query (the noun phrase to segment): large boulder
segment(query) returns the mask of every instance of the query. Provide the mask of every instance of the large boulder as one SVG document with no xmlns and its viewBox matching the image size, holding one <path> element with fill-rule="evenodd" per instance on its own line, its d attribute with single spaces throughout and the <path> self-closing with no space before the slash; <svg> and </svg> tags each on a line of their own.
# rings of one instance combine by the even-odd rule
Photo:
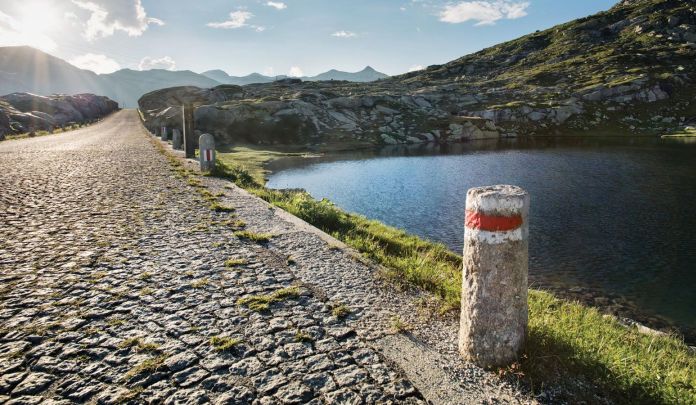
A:
<svg viewBox="0 0 696 405">
<path fill-rule="evenodd" d="M 118 109 L 118 104 L 109 98 L 90 94 L 82 94 L 71 96 L 63 95 L 41 96 L 28 93 L 13 93 L 0 97 L 0 133 L 5 134 L 28 132 L 38 130 L 48 130 L 71 123 L 77 123 L 89 121 L 103 117 Z"/>
</svg>

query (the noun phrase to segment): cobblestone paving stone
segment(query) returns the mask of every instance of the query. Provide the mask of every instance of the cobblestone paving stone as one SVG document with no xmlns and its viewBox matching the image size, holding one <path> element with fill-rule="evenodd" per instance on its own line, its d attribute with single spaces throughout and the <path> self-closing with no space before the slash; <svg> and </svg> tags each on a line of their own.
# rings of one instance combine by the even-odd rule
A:
<svg viewBox="0 0 696 405">
<path fill-rule="evenodd" d="M 54 403 L 252 403 L 256 404 L 299 403 L 424 403 L 417 389 L 371 347 L 368 333 L 356 332 L 354 318 L 344 321 L 332 314 L 332 303 L 319 287 L 304 284 L 295 274 L 297 265 L 290 265 L 276 249 L 235 237 L 225 221 L 232 214 L 213 211 L 172 168 L 166 158 L 156 151 L 133 111 L 122 111 L 92 127 L 67 134 L 0 143 L 0 403 L 15 404 Z M 252 297 L 259 299 L 275 298 L 266 311 L 255 311 L 238 300 Z M 234 266 L 224 265 L 229 258 L 244 258 L 245 262 Z"/>
</svg>

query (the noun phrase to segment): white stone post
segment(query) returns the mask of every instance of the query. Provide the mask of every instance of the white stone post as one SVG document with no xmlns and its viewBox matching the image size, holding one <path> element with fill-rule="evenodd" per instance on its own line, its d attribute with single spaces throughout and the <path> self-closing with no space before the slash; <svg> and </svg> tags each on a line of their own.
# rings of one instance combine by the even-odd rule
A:
<svg viewBox="0 0 696 405">
<path fill-rule="evenodd" d="M 215 141 L 213 136 L 209 134 L 205 133 L 199 137 L 200 165 L 200 170 L 206 172 L 210 172 L 214 170 L 215 166 L 215 160 L 216 156 L 215 147 Z"/>
<path fill-rule="evenodd" d="M 459 342 L 459 350 L 464 359 L 486 368 L 508 365 L 515 361 L 525 342 L 528 322 L 527 288 L 528 268 L 528 226 L 529 194 L 519 187 L 507 185 L 496 185 L 469 189 L 467 194 L 463 260 L 463 277 Z"/>
<path fill-rule="evenodd" d="M 161 139 L 162 141 L 166 141 L 168 140 L 167 133 L 167 128 L 166 126 L 162 126 L 161 129 Z"/>
</svg>

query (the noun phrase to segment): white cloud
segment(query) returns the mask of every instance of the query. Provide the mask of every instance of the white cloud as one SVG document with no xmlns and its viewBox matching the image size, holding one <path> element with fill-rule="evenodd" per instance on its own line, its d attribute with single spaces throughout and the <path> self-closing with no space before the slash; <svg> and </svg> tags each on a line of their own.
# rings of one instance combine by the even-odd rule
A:
<svg viewBox="0 0 696 405">
<path fill-rule="evenodd" d="M 293 77 L 300 77 L 304 76 L 304 74 L 300 67 L 296 66 L 292 66 L 289 71 L 288 76 Z"/>
<path fill-rule="evenodd" d="M 0 11 L 0 46 L 16 46 L 25 45 L 37 48 L 47 52 L 51 52 L 57 48 L 56 42 L 50 37 L 34 27 L 26 26 L 13 17 Z"/>
<path fill-rule="evenodd" d="M 69 61 L 72 64 L 82 69 L 90 70 L 98 74 L 111 73 L 120 69 L 120 65 L 116 61 L 101 54 L 88 53 L 74 58 Z"/>
<path fill-rule="evenodd" d="M 440 21 L 451 23 L 460 23 L 468 21 L 477 21 L 476 26 L 495 24 L 496 21 L 503 19 L 515 19 L 523 17 L 527 15 L 526 9 L 529 7 L 530 3 L 525 1 L 497 0 L 491 1 L 463 1 L 455 4 L 451 4 L 444 7 L 439 16 Z"/>
<path fill-rule="evenodd" d="M 72 2 L 80 8 L 89 12 L 89 18 L 85 24 L 84 37 L 89 40 L 94 40 L 103 37 L 111 36 L 117 31 L 121 31 L 126 33 L 130 36 L 141 36 L 148 28 L 152 24 L 161 26 L 165 23 L 160 19 L 148 17 L 141 0 L 122 0 L 118 1 L 108 0 L 72 0 Z"/>
<path fill-rule="evenodd" d="M 331 34 L 331 36 L 339 38 L 353 38 L 357 36 L 357 34 L 353 32 L 341 30 L 342 31 L 338 31 Z"/>
<path fill-rule="evenodd" d="M 166 56 L 159 58 L 154 58 L 149 56 L 142 59 L 139 64 L 138 69 L 141 70 L 160 69 L 171 70 L 175 70 L 176 64 L 174 60 L 170 57 Z"/>
<path fill-rule="evenodd" d="M 278 10 L 282 10 L 287 8 L 287 5 L 283 2 L 268 1 L 266 4 L 266 5 L 277 9 Z"/>
<path fill-rule="evenodd" d="M 272 67 L 267 67 L 263 70 L 262 74 L 266 76 L 274 76 L 274 68 Z"/>
<path fill-rule="evenodd" d="M 231 12 L 229 15 L 230 19 L 223 22 L 211 22 L 206 25 L 213 28 L 232 29 L 236 29 L 244 27 L 248 25 L 247 20 L 251 19 L 254 15 L 250 12 L 242 10 Z"/>
<path fill-rule="evenodd" d="M 248 25 L 248 21 L 255 16 L 250 11 L 243 10 L 238 10 L 229 14 L 229 19 L 225 21 L 221 22 L 211 22 L 205 25 L 212 28 L 227 29 L 237 29 L 247 27 L 251 28 L 258 32 L 262 32 L 266 29 L 264 26 L 260 26 L 249 24 Z"/>
<path fill-rule="evenodd" d="M 412 72 L 419 71 L 424 69 L 424 66 L 420 65 L 412 65 L 408 70 L 408 72 Z"/>
</svg>

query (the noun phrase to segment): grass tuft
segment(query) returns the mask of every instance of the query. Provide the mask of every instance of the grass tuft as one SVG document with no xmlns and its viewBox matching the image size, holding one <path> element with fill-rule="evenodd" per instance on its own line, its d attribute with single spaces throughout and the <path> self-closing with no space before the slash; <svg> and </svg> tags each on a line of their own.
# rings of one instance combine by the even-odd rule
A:
<svg viewBox="0 0 696 405">
<path fill-rule="evenodd" d="M 283 301 L 287 299 L 299 297 L 300 294 L 299 287 L 295 286 L 277 290 L 270 294 L 262 295 L 254 295 L 237 300 L 237 304 L 246 306 L 253 311 L 260 312 L 268 310 L 270 308 L 270 304 Z"/>
<path fill-rule="evenodd" d="M 264 243 L 269 242 L 273 235 L 264 233 L 256 233 L 248 231 L 237 231 L 233 234 L 241 239 L 250 240 L 259 243 Z"/>
<path fill-rule="evenodd" d="M 341 303 L 333 307 L 331 311 L 333 315 L 339 319 L 343 319 L 347 317 L 351 312 L 350 308 L 346 305 Z"/>
<path fill-rule="evenodd" d="M 230 268 L 232 268 L 243 265 L 245 265 L 249 262 L 246 259 L 242 258 L 231 258 L 225 261 L 225 267 Z"/>
<path fill-rule="evenodd" d="M 216 201 L 214 201 L 209 205 L 210 209 L 216 212 L 232 212 L 236 211 L 234 207 L 227 206 L 220 203 Z"/>
<path fill-rule="evenodd" d="M 191 283 L 191 287 L 196 289 L 205 287 L 206 286 L 210 284 L 210 281 L 206 278 L 201 278 L 203 279 L 196 280 L 192 282 Z"/>
<path fill-rule="evenodd" d="M 402 320 L 399 316 L 393 316 L 390 321 L 390 325 L 392 330 L 397 333 L 402 333 L 406 332 L 410 329 L 410 325 L 406 322 Z"/>
<path fill-rule="evenodd" d="M 210 343 L 216 350 L 220 352 L 224 352 L 228 351 L 232 349 L 236 346 L 243 342 L 243 340 L 238 338 L 234 338 L 223 336 L 215 336 L 210 339 Z"/>
<path fill-rule="evenodd" d="M 163 364 L 167 357 L 163 355 L 151 358 L 145 360 L 128 371 L 123 377 L 127 380 L 138 375 L 145 373 L 153 373 L 159 370 L 163 367 Z"/>
<path fill-rule="evenodd" d="M 301 343 L 309 343 L 314 341 L 314 340 L 311 335 L 305 332 L 301 331 L 298 330 L 295 335 L 295 341 Z"/>
<path fill-rule="evenodd" d="M 144 342 L 141 338 L 136 337 L 134 338 L 129 338 L 122 341 L 117 346 L 122 349 L 128 348 L 132 348 L 139 352 L 155 352 L 159 351 L 159 345 L 152 343 L 148 343 Z"/>
</svg>

